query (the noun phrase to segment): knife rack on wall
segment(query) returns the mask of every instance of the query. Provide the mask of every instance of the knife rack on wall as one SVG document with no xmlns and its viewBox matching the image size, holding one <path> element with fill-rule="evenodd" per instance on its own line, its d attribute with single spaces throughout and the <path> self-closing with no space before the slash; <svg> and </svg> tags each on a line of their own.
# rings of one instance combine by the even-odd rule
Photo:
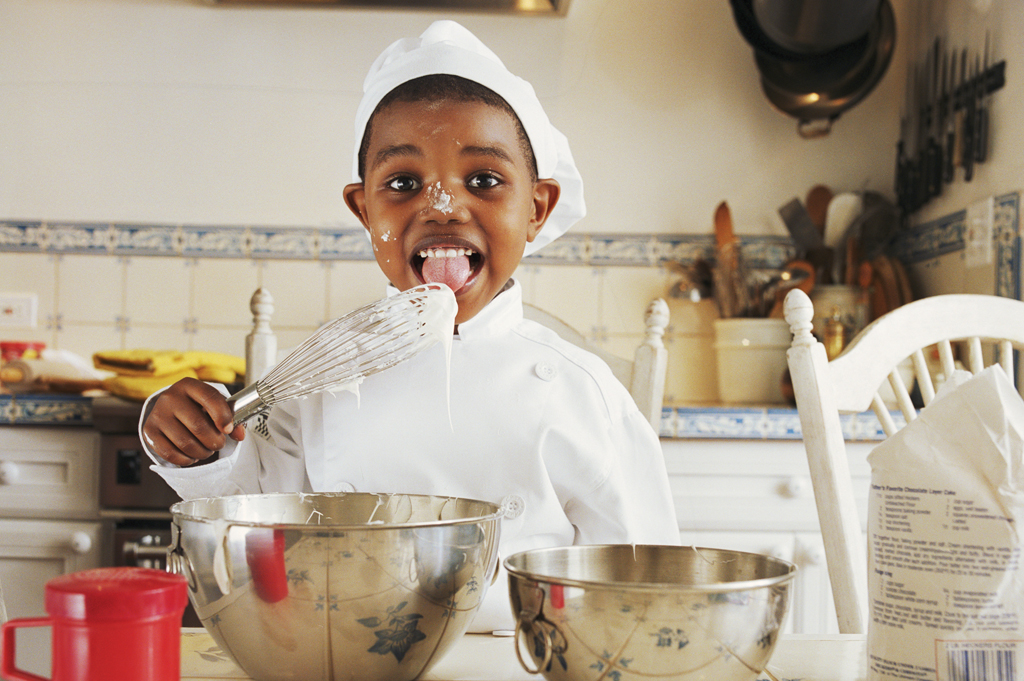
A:
<svg viewBox="0 0 1024 681">
<path fill-rule="evenodd" d="M 908 70 L 906 101 L 901 117 L 900 136 L 897 146 L 895 190 L 898 203 L 905 218 L 942 194 L 944 187 L 959 178 L 968 183 L 973 179 L 974 165 L 986 162 L 992 141 L 989 133 L 988 116 L 989 97 L 1005 85 L 1006 60 L 989 65 L 989 41 L 987 35 L 983 55 L 969 55 L 967 48 L 956 49 L 943 46 L 940 38 L 935 38 L 923 59 Z"/>
</svg>

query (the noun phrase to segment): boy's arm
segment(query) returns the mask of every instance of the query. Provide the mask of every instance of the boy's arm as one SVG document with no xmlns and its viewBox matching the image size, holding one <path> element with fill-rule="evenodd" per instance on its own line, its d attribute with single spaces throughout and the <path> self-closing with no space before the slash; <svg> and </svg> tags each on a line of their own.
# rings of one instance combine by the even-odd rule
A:
<svg viewBox="0 0 1024 681">
<path fill-rule="evenodd" d="M 676 545 L 680 543 L 678 520 L 660 442 L 649 422 L 634 409 L 613 419 L 602 434 L 599 429 L 580 434 L 575 446 L 591 464 L 602 466 L 603 472 L 596 484 L 585 489 L 578 489 L 566 505 L 566 513 L 576 529 L 576 544 L 622 543 Z"/>
</svg>

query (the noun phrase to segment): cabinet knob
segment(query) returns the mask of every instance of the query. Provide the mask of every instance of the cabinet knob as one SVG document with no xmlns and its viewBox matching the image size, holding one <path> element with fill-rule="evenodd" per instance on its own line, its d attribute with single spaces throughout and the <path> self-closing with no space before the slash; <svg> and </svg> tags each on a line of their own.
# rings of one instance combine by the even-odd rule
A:
<svg viewBox="0 0 1024 681">
<path fill-rule="evenodd" d="M 784 497 L 793 499 L 798 498 L 805 497 L 810 489 L 810 484 L 808 478 L 801 476 L 792 476 L 781 487 L 781 493 Z"/>
<path fill-rule="evenodd" d="M 18 465 L 12 462 L 6 461 L 0 463 L 0 484 L 8 485 L 17 483 L 20 476 L 20 471 Z"/>
<path fill-rule="evenodd" d="M 825 563 L 824 546 L 818 543 L 803 541 L 798 540 L 795 562 L 801 566 L 817 566 Z"/>
<path fill-rule="evenodd" d="M 93 543 L 92 537 L 88 534 L 81 531 L 73 532 L 70 538 L 70 547 L 73 552 L 80 555 L 88 553 L 91 550 Z"/>
</svg>

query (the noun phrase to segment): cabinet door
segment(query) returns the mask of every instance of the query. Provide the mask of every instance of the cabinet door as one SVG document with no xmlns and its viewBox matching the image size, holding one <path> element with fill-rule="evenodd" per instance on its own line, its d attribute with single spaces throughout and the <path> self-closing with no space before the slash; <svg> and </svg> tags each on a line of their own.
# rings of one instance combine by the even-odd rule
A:
<svg viewBox="0 0 1024 681">
<path fill-rule="evenodd" d="M 98 515 L 98 463 L 99 435 L 91 428 L 42 428 L 16 426 L 0 428 L 0 515 L 5 517 L 84 518 L 92 519 Z"/>
<path fill-rule="evenodd" d="M 74 522 L 19 520 L 0 520 L 0 585 L 8 618 L 34 617 L 45 616 L 44 601 L 44 588 L 47 581 L 63 574 L 101 566 L 101 524 L 97 522 Z M 24 628 L 18 630 L 16 655 L 19 667 L 36 674 L 49 677 L 50 633 L 48 628 Z"/>
</svg>

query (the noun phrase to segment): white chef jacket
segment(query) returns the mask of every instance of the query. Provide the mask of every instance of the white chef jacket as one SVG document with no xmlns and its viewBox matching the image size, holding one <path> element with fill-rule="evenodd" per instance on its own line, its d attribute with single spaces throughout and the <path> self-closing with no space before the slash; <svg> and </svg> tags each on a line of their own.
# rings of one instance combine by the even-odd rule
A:
<svg viewBox="0 0 1024 681">
<path fill-rule="evenodd" d="M 276 404 L 265 420 L 250 422 L 245 440 L 225 446 L 218 461 L 201 467 L 175 468 L 152 454 L 154 469 L 185 499 L 232 494 L 353 491 L 458 496 L 505 504 L 510 511 L 502 521 L 499 549 L 502 558 L 527 549 L 567 545 L 612 543 L 679 544 L 678 524 L 658 436 L 604 361 L 557 336 L 553 331 L 523 317 L 521 285 L 514 283 L 472 319 L 460 324 L 451 348 L 449 385 L 443 347 L 439 343 L 413 359 L 365 379 L 357 393 L 326 393 Z M 472 627 L 476 631 L 512 628 L 514 623 L 503 578 L 491 587 Z"/>
</svg>

